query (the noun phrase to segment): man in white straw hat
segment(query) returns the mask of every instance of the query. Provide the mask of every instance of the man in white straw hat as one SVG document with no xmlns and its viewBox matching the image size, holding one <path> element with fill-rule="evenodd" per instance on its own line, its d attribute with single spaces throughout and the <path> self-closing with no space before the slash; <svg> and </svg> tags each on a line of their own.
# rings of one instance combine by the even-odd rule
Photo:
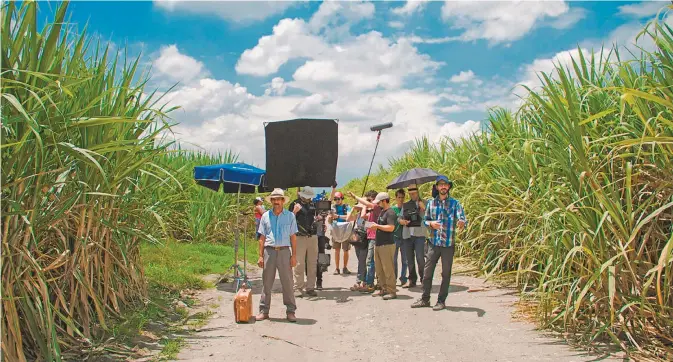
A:
<svg viewBox="0 0 673 362">
<path fill-rule="evenodd" d="M 289 210 L 293 212 L 296 218 L 298 230 L 297 235 L 297 264 L 294 270 L 294 283 L 295 297 L 303 297 L 304 290 L 308 296 L 318 296 L 315 290 L 317 275 L 317 262 L 319 249 L 317 235 L 317 226 L 316 209 L 312 200 L 316 195 L 315 191 L 309 186 L 305 186 L 298 191 L 298 198 L 289 205 Z"/>
<path fill-rule="evenodd" d="M 263 288 L 260 300 L 258 321 L 268 319 L 271 300 L 271 293 L 276 274 L 278 272 L 283 294 L 283 302 L 287 309 L 287 319 L 291 322 L 296 322 L 296 304 L 293 290 L 292 268 L 297 265 L 296 255 L 297 251 L 297 244 L 296 240 L 297 226 L 295 215 L 282 207 L 289 201 L 289 197 L 285 196 L 282 189 L 276 188 L 266 197 L 266 201 L 272 204 L 273 208 L 262 215 L 258 230 L 259 236 L 259 256 L 258 265 L 263 268 Z"/>
</svg>

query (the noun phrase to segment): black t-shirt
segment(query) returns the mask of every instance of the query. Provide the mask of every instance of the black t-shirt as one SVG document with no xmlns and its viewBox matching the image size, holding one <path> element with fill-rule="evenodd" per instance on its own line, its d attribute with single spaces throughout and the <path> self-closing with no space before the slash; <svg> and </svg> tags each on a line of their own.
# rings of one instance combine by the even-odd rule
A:
<svg viewBox="0 0 673 362">
<path fill-rule="evenodd" d="M 316 227 L 315 222 L 316 210 L 315 206 L 313 202 L 306 204 L 297 199 L 290 204 L 288 210 L 293 213 L 294 205 L 298 203 L 302 206 L 301 210 L 296 214 L 296 218 L 298 230 L 298 235 L 302 235 L 306 236 L 311 235 L 316 235 Z"/>
<path fill-rule="evenodd" d="M 382 225 L 395 225 L 397 218 L 395 211 L 391 208 L 389 208 L 380 214 L 377 220 L 377 224 Z M 377 229 L 376 232 L 376 241 L 375 245 L 380 246 L 394 244 L 393 236 L 394 232 L 387 232 Z"/>
</svg>

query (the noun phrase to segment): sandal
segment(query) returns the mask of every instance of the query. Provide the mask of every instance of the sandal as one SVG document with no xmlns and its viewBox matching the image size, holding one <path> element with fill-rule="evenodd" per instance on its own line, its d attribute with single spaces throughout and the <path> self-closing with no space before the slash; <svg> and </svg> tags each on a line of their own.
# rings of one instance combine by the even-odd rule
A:
<svg viewBox="0 0 673 362">
<path fill-rule="evenodd" d="M 359 286 L 361 285 L 356 284 L 351 287 L 350 288 L 351 291 L 359 291 L 361 287 Z"/>
</svg>

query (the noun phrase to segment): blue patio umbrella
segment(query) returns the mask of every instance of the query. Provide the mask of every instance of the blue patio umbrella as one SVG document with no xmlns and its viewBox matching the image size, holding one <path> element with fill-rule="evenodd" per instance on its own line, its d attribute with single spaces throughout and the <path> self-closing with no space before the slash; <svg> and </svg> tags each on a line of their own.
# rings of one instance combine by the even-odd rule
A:
<svg viewBox="0 0 673 362">
<path fill-rule="evenodd" d="M 265 187 L 264 182 L 265 170 L 243 163 L 224 164 L 199 166 L 194 167 L 194 178 L 197 184 L 218 192 L 221 187 L 224 193 L 237 193 L 237 203 L 240 207 L 240 193 L 247 193 L 264 192 Z M 235 228 L 236 232 L 235 237 L 235 261 L 231 268 L 234 270 L 234 277 L 237 292 L 243 282 L 250 288 L 250 284 L 247 278 L 245 272 L 247 264 L 246 246 L 244 242 L 244 267 L 242 271 L 238 265 L 238 255 L 239 235 L 238 228 Z M 236 224 L 239 225 L 239 214 L 237 211 L 236 216 Z"/>
<path fill-rule="evenodd" d="M 228 164 L 224 164 L 201 166 L 194 167 L 194 179 L 200 185 L 218 192 L 221 185 L 224 193 L 255 193 L 259 188 L 259 192 L 263 192 L 263 184 L 265 171 L 254 166 L 243 163 L 232 163 Z"/>
</svg>

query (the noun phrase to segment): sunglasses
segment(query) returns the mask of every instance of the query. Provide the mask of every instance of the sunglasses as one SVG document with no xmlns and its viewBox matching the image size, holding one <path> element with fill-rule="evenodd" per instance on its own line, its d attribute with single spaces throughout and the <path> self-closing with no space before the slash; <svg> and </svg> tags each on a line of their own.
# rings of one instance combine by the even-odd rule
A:
<svg viewBox="0 0 673 362">
<path fill-rule="evenodd" d="M 334 198 L 335 201 L 339 201 L 343 200 L 343 198 Z"/>
</svg>

